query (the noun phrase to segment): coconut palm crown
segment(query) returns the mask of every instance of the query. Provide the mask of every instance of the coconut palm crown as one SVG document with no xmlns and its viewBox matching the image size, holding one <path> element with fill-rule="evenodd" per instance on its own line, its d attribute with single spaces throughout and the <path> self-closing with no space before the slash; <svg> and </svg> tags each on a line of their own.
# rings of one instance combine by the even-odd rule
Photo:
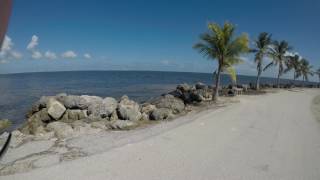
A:
<svg viewBox="0 0 320 180">
<path fill-rule="evenodd" d="M 280 86 L 280 78 L 283 74 L 286 66 L 286 61 L 287 63 L 288 59 L 287 53 L 292 49 L 285 40 L 280 42 L 278 41 L 274 41 L 270 49 L 269 56 L 274 60 L 264 68 L 264 70 L 271 66 L 272 65 L 278 66 L 277 85 L 278 89 Z"/>
<path fill-rule="evenodd" d="M 309 80 L 309 75 L 313 76 L 312 66 L 309 64 L 308 60 L 304 59 L 303 60 L 302 58 L 301 63 L 299 70 L 299 74 L 300 73 L 302 77 L 304 82 Z"/>
<path fill-rule="evenodd" d="M 215 90 L 213 94 L 212 98 L 215 102 L 218 98 L 219 94 L 220 78 L 221 72 L 227 71 L 232 74 L 234 81 L 236 77 L 235 72 L 233 65 L 237 64 L 243 61 L 240 57 L 241 54 L 249 51 L 248 42 L 249 42 L 248 37 L 245 33 L 239 36 L 235 36 L 235 26 L 231 23 L 225 22 L 223 26 L 215 23 L 208 23 L 208 32 L 201 35 L 200 36 L 201 41 L 193 46 L 194 49 L 196 49 L 208 59 L 217 60 L 218 66 L 215 77 Z"/>
<path fill-rule="evenodd" d="M 268 34 L 267 32 L 263 32 L 259 34 L 258 39 L 254 41 L 255 49 L 251 49 L 250 51 L 256 54 L 254 60 L 257 65 L 257 74 L 256 85 L 256 89 L 259 90 L 260 86 L 260 78 L 263 68 L 263 60 L 264 56 L 266 56 L 268 52 L 270 44 L 272 43 L 271 36 L 271 34 Z"/>
<path fill-rule="evenodd" d="M 299 74 L 299 69 L 301 65 L 300 57 L 299 55 L 295 55 L 293 56 L 289 56 L 287 61 L 286 63 L 287 69 L 285 69 L 284 73 L 288 72 L 289 71 L 293 70 L 293 80 L 295 80 L 301 76 L 300 72 Z"/>
</svg>

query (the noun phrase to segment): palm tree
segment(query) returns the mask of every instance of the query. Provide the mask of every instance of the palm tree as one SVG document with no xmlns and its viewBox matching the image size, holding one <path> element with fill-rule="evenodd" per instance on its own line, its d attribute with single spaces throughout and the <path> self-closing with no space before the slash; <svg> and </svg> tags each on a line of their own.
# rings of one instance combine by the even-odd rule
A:
<svg viewBox="0 0 320 180">
<path fill-rule="evenodd" d="M 302 75 L 298 72 L 299 70 L 299 68 L 301 64 L 300 57 L 299 55 L 293 55 L 295 56 L 290 56 L 288 57 L 288 61 L 286 63 L 287 69 L 283 72 L 285 73 L 291 70 L 293 70 L 294 71 L 293 78 L 294 81 Z"/>
<path fill-rule="evenodd" d="M 264 68 L 264 70 L 271 66 L 271 65 L 275 65 L 278 66 L 277 85 L 278 89 L 280 86 L 280 77 L 283 75 L 285 66 L 288 59 L 287 52 L 292 49 L 285 40 L 280 42 L 278 41 L 274 41 L 270 49 L 269 56 L 274 60 Z"/>
<path fill-rule="evenodd" d="M 255 47 L 257 49 L 252 49 L 251 52 L 255 53 L 255 62 L 257 65 L 257 73 L 256 86 L 256 90 L 259 90 L 260 88 L 260 78 L 263 68 L 262 69 L 263 63 L 263 59 L 265 55 L 267 55 L 269 48 L 270 44 L 272 43 L 271 38 L 271 34 L 265 33 L 267 32 L 263 32 L 259 34 L 258 39 L 254 41 Z"/>
<path fill-rule="evenodd" d="M 208 32 L 201 35 L 200 37 L 201 41 L 193 46 L 194 49 L 196 49 L 207 58 L 218 61 L 218 68 L 215 74 L 215 90 L 212 98 L 215 102 L 217 100 L 219 95 L 220 79 L 221 72 L 228 71 L 232 74 L 234 80 L 235 78 L 235 71 L 232 66 L 239 63 L 243 60 L 240 57 L 241 54 L 249 51 L 248 44 L 249 40 L 247 35 L 243 34 L 235 38 L 235 26 L 229 22 L 225 22 L 222 27 L 215 23 L 208 23 Z"/>
<path fill-rule="evenodd" d="M 309 80 L 308 76 L 310 75 L 313 76 L 312 67 L 306 59 L 302 59 L 301 62 L 301 64 L 299 70 L 299 74 L 300 72 L 303 78 L 303 83 L 304 83 Z"/>
</svg>

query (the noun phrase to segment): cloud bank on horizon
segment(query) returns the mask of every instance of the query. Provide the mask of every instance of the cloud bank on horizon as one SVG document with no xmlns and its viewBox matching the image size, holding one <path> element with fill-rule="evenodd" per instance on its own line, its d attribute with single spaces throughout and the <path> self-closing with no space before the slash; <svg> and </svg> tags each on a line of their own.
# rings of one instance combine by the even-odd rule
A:
<svg viewBox="0 0 320 180">
<path fill-rule="evenodd" d="M 92 58 L 91 54 L 87 53 L 83 53 L 83 55 L 79 55 L 76 51 L 72 50 L 65 50 L 59 55 L 55 52 L 51 50 L 41 51 L 39 47 L 40 45 L 40 39 L 37 35 L 33 35 L 28 43 L 27 43 L 25 55 L 22 53 L 14 49 L 14 44 L 12 40 L 9 36 L 6 36 L 0 53 L 0 63 L 5 64 L 9 63 L 15 60 L 27 59 L 40 60 L 46 60 L 69 59 L 76 59 L 78 58 L 91 60 Z M 148 64 L 136 62 L 132 64 L 127 64 L 119 70 L 157 70 L 157 68 L 161 67 L 170 71 L 174 69 L 178 71 L 181 69 L 181 71 L 188 71 L 189 70 L 185 70 L 188 66 L 193 67 L 189 71 L 196 72 L 200 72 L 203 67 L 200 63 L 196 62 L 191 64 L 187 62 L 184 65 L 173 59 L 163 59 L 152 64 Z M 253 58 L 249 55 L 241 57 L 244 61 L 243 63 L 236 66 L 236 69 L 240 75 L 241 74 L 255 75 L 256 71 L 256 67 L 255 63 L 251 59 Z M 109 64 L 108 67 L 119 67 L 122 65 L 113 64 Z M 297 55 L 300 53 L 294 52 L 288 52 L 288 55 Z M 272 61 L 270 59 L 266 59 L 266 62 Z M 137 67 L 136 64 L 141 64 Z"/>
<path fill-rule="evenodd" d="M 25 59 L 31 58 L 32 59 L 36 60 L 40 59 L 47 60 L 54 60 L 59 58 L 64 59 L 74 59 L 78 57 L 77 53 L 72 50 L 68 50 L 64 51 L 59 57 L 54 51 L 49 50 L 43 52 L 38 48 L 40 43 L 39 44 L 39 40 L 40 38 L 36 35 L 32 36 L 30 41 L 27 45 L 25 54 L 28 56 L 24 56 L 23 53 L 18 51 L 14 49 L 14 44 L 11 38 L 7 35 L 6 35 L 3 43 L 1 48 L 0 49 L 0 62 L 1 64 L 5 64 L 9 63 L 14 60 L 19 60 L 25 57 Z M 90 59 L 92 58 L 91 54 L 87 53 L 84 53 L 82 58 L 86 59 Z"/>
</svg>

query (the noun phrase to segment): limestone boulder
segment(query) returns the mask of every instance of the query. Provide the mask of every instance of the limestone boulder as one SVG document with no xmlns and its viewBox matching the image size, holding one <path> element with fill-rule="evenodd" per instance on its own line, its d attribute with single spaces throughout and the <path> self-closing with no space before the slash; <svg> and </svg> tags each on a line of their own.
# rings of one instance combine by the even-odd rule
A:
<svg viewBox="0 0 320 180">
<path fill-rule="evenodd" d="M 114 98 L 108 97 L 100 101 L 96 101 L 96 102 L 90 104 L 88 108 L 88 114 L 95 118 L 109 118 L 116 110 L 117 106 L 117 102 Z"/>
<path fill-rule="evenodd" d="M 70 109 L 66 110 L 66 111 L 61 119 L 62 122 L 70 123 L 74 121 L 79 120 L 86 119 L 88 117 L 87 112 L 87 110 L 73 109 Z"/>
<path fill-rule="evenodd" d="M 154 110 L 156 109 L 156 106 L 152 104 L 148 103 L 144 103 L 146 104 L 143 104 L 141 109 L 141 113 L 144 113 L 148 115 Z"/>
<path fill-rule="evenodd" d="M 136 121 L 140 120 L 141 116 L 140 108 L 139 104 L 132 100 L 131 100 L 127 97 L 123 97 L 119 103 L 117 108 L 118 116 L 120 119 L 125 120 Z"/>
<path fill-rule="evenodd" d="M 171 119 L 175 116 L 173 115 L 171 110 L 167 108 L 158 108 L 160 109 L 155 109 L 150 115 L 150 120 L 164 120 Z"/>
<path fill-rule="evenodd" d="M 48 113 L 53 119 L 58 120 L 60 119 L 66 110 L 65 106 L 60 102 L 53 98 L 51 98 L 51 100 L 50 98 L 48 102 L 47 109 Z"/>
<path fill-rule="evenodd" d="M 181 113 L 184 110 L 185 106 L 184 102 L 183 100 L 173 96 L 174 95 L 168 94 L 163 96 L 162 96 L 152 101 L 151 104 L 153 104 L 158 108 L 165 108 L 169 109 L 175 114 Z"/>
<path fill-rule="evenodd" d="M 58 96 L 57 99 L 59 101 L 68 109 L 79 109 L 83 110 L 88 108 L 88 103 L 86 99 L 80 96 L 69 95 L 67 96 Z"/>
</svg>

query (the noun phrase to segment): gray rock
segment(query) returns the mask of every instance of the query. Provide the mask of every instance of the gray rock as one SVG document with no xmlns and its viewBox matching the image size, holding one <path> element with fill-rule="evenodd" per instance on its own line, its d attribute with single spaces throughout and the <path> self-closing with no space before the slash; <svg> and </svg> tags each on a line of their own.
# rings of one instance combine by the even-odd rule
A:
<svg viewBox="0 0 320 180">
<path fill-rule="evenodd" d="M 212 91 L 208 88 L 204 88 L 206 89 L 198 89 L 194 90 L 190 93 L 190 97 L 189 97 L 191 102 L 198 102 L 207 101 L 212 99 Z"/>
<path fill-rule="evenodd" d="M 156 106 L 148 103 L 144 103 L 146 104 L 143 104 L 141 109 L 141 113 L 144 113 L 148 115 L 154 110 L 156 109 Z"/>
<path fill-rule="evenodd" d="M 176 89 L 182 91 L 182 92 L 186 92 L 190 90 L 191 88 L 188 84 L 184 83 L 185 84 L 179 84 Z"/>
<path fill-rule="evenodd" d="M 153 104 L 158 108 L 166 108 L 171 109 L 174 114 L 175 114 L 179 113 L 183 111 L 185 107 L 184 101 L 180 99 L 173 96 L 173 95 L 168 94 L 160 97 L 156 99 L 151 103 Z"/>
<path fill-rule="evenodd" d="M 60 139 L 63 139 L 72 137 L 73 135 L 73 130 L 71 126 L 66 123 L 57 121 L 58 122 L 53 122 L 48 124 L 47 127 L 47 129 L 50 131 L 52 131 L 56 134 L 54 135 Z"/>
<path fill-rule="evenodd" d="M 94 102 L 90 104 L 88 108 L 88 112 L 92 117 L 97 118 L 97 117 L 104 118 L 109 118 L 115 111 L 117 107 L 117 101 L 113 98 L 108 97 L 100 101 L 99 100 Z"/>
<path fill-rule="evenodd" d="M 51 98 L 56 98 L 53 96 L 42 96 L 38 102 L 36 104 L 40 105 L 39 106 L 39 108 L 43 108 L 47 107 L 47 105 L 49 101 Z"/>
<path fill-rule="evenodd" d="M 34 135 L 37 134 L 38 130 L 38 128 L 45 125 L 45 124 L 42 120 L 41 118 L 42 112 L 40 111 L 36 113 L 29 118 L 27 123 L 26 128 L 28 129 L 29 133 Z"/>
<path fill-rule="evenodd" d="M 116 100 L 114 98 L 110 97 L 106 97 L 102 102 L 103 105 L 106 111 L 108 117 L 109 116 L 116 110 L 118 104 Z"/>
<path fill-rule="evenodd" d="M 118 119 L 117 111 L 114 111 L 111 115 L 109 119 L 111 121 L 119 120 Z"/>
<path fill-rule="evenodd" d="M 85 100 L 85 102 L 88 106 L 92 104 L 97 104 L 102 103 L 103 99 L 101 97 L 95 96 L 81 95 L 83 96 L 79 96 Z"/>
<path fill-rule="evenodd" d="M 140 120 L 141 116 L 140 108 L 139 104 L 133 101 L 128 99 L 127 97 L 123 97 L 119 104 L 118 105 L 117 112 L 118 110 L 118 117 L 123 120 L 127 120 L 134 121 Z"/>
<path fill-rule="evenodd" d="M 73 109 L 70 109 L 66 110 L 66 111 L 61 119 L 62 122 L 70 123 L 77 120 L 86 119 L 88 117 L 87 114 L 87 110 Z"/>
<path fill-rule="evenodd" d="M 27 113 L 26 117 L 29 118 L 34 114 L 37 112 L 38 112 L 42 109 L 47 107 L 48 102 L 50 98 L 55 98 L 55 96 L 43 96 L 39 99 L 41 100 L 39 100 L 33 104 L 31 108 Z"/>
<path fill-rule="evenodd" d="M 62 116 L 66 110 L 66 109 L 63 104 L 56 100 L 57 99 L 52 98 L 50 99 L 49 99 L 47 107 L 48 109 L 48 114 L 53 118 L 56 120 L 59 120 Z"/>
<path fill-rule="evenodd" d="M 143 121 L 147 121 L 151 119 L 149 117 L 151 116 L 149 114 L 143 113 L 142 112 L 141 119 Z"/>
<path fill-rule="evenodd" d="M 195 84 L 195 88 L 198 89 L 207 89 L 208 88 L 207 85 L 204 84 L 200 82 L 199 82 Z"/>
<path fill-rule="evenodd" d="M 136 122 L 127 120 L 117 120 L 113 122 L 108 125 L 108 126 L 110 129 L 121 130 L 128 130 L 134 128 L 138 125 Z"/>
<path fill-rule="evenodd" d="M 155 109 L 150 115 L 150 120 L 164 120 L 173 118 L 173 115 L 171 110 L 167 108 L 158 108 L 160 109 Z"/>
<path fill-rule="evenodd" d="M 66 108 L 71 109 L 79 109 L 83 110 L 88 108 L 88 103 L 86 99 L 80 96 L 68 95 L 70 96 L 61 96 L 57 97 L 57 100 L 61 102 Z"/>
</svg>

